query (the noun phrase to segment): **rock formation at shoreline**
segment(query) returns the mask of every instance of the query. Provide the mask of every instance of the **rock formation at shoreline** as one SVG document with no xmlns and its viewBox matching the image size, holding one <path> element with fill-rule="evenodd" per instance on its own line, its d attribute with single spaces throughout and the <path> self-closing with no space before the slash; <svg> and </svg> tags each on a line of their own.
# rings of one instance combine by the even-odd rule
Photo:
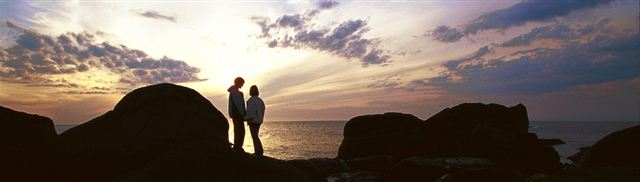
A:
<svg viewBox="0 0 640 182">
<path fill-rule="evenodd" d="M 528 119 L 526 108 L 522 105 L 510 107 L 494 104 L 463 104 L 445 109 L 424 121 L 410 114 L 390 113 L 354 117 L 344 127 L 344 138 L 336 158 L 330 159 L 279 160 L 267 157 L 257 158 L 248 154 L 231 151 L 228 139 L 228 122 L 222 113 L 204 97 L 192 89 L 171 84 L 159 84 L 137 89 L 128 94 L 110 111 L 103 115 L 56 135 L 51 119 L 0 107 L 0 121 L 8 128 L 1 133 L 2 159 L 0 165 L 2 180 L 15 181 L 245 181 L 293 181 L 297 182 L 344 181 L 364 182 L 387 181 L 434 181 L 445 182 L 468 181 L 585 181 L 640 181 L 640 168 L 636 154 L 639 150 L 638 139 L 640 130 L 638 126 L 609 135 L 584 152 L 577 167 L 562 169 L 557 152 L 549 145 L 563 142 L 556 140 L 540 140 L 535 133 L 527 133 Z"/>
<path fill-rule="evenodd" d="M 52 167 L 52 148 L 54 145 L 56 134 L 54 127 L 53 121 L 49 118 L 42 116 L 15 111 L 11 109 L 0 106 L 0 123 L 3 129 L 0 133 L 0 166 L 0 181 L 45 181 L 52 175 L 51 171 Z"/>
<path fill-rule="evenodd" d="M 539 143 L 536 135 L 528 132 L 528 119 L 526 108 L 522 105 L 510 107 L 494 104 L 467 103 L 443 110 L 425 121 L 421 121 L 412 115 L 396 113 L 387 113 L 380 115 L 359 116 L 352 119 L 344 126 L 344 138 L 340 147 L 338 158 L 349 159 L 371 155 L 390 155 L 399 160 L 409 156 L 438 157 L 480 157 L 492 160 L 499 167 L 515 169 L 526 175 L 537 173 L 549 173 L 561 168 L 558 154 L 552 147 Z"/>
</svg>

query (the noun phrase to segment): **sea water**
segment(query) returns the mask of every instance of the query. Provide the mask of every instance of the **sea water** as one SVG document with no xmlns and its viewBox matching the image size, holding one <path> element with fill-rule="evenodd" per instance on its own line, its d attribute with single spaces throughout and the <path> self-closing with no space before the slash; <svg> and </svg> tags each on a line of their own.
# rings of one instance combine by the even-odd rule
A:
<svg viewBox="0 0 640 182">
<path fill-rule="evenodd" d="M 332 158 L 336 156 L 338 149 L 343 137 L 342 132 L 346 121 L 290 121 L 272 122 L 266 121 L 261 127 L 259 134 L 264 147 L 264 154 L 279 159 L 300 159 L 321 157 Z M 562 158 L 563 162 L 567 162 L 566 157 L 571 155 L 576 152 L 578 148 L 592 145 L 607 134 L 639 124 L 638 122 L 585 121 L 575 121 L 571 122 L 563 121 L 531 121 L 529 131 L 535 133 L 541 138 L 558 138 L 564 140 L 566 144 L 554 146 Z M 243 147 L 248 153 L 253 153 L 253 146 L 248 127 L 246 129 L 245 142 Z M 74 126 L 75 125 L 56 125 L 57 132 L 60 133 Z M 233 141 L 233 127 L 231 126 L 229 131 L 230 141 Z"/>
</svg>

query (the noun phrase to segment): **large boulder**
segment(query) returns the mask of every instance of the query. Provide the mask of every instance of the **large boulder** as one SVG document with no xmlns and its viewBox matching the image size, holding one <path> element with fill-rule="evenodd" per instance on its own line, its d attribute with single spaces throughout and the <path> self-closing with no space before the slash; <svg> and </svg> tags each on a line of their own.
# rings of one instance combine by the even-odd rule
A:
<svg viewBox="0 0 640 182">
<path fill-rule="evenodd" d="M 640 144 L 640 125 L 612 133 L 604 137 L 586 151 L 578 163 L 578 166 L 583 167 L 613 166 L 633 166 L 640 167 Z"/>
<path fill-rule="evenodd" d="M 418 138 L 420 131 L 419 126 L 422 121 L 418 118 L 410 114 L 394 113 L 384 113 L 386 114 L 367 115 L 354 117 L 348 121 L 344 127 L 344 137 L 338 151 L 338 158 L 347 159 L 359 158 L 376 155 L 389 155 L 399 159 L 419 154 L 419 144 L 420 139 Z"/>
<path fill-rule="evenodd" d="M 499 168 L 515 169 L 525 175 L 529 175 L 537 173 L 552 173 L 561 167 L 559 156 L 555 149 L 538 139 L 537 134 L 527 132 L 529 122 L 526 107 L 521 104 L 511 107 L 495 104 L 465 103 L 454 107 L 445 109 L 425 121 L 421 121 L 413 115 L 396 113 L 359 116 L 349 120 L 344 129 L 344 138 L 340 146 L 338 157 L 346 160 L 377 155 L 390 155 L 396 160 L 401 160 L 413 156 L 436 157 L 477 157 L 489 159 L 496 163 Z"/>
<path fill-rule="evenodd" d="M 112 110 L 101 116 L 66 131 L 59 136 L 58 159 L 60 164 L 59 173 L 73 171 L 73 175 L 67 175 L 60 181 L 264 181 L 268 180 L 289 181 L 306 181 L 306 175 L 283 161 L 265 158 L 253 158 L 246 154 L 231 151 L 228 139 L 228 122 L 224 115 L 205 98 L 194 90 L 184 87 L 171 84 L 159 84 L 137 89 L 126 95 Z"/>
<path fill-rule="evenodd" d="M 559 156 L 553 147 L 542 144 L 534 133 L 528 133 L 528 119 L 526 107 L 521 104 L 512 107 L 508 107 L 496 104 L 465 103 L 451 108 L 447 108 L 428 119 L 422 124 L 423 154 L 427 156 L 466 157 L 480 157 L 487 158 L 497 163 L 498 167 L 514 168 L 527 175 L 539 172 L 546 173 L 552 172 L 560 167 Z"/>
<path fill-rule="evenodd" d="M 485 157 L 494 156 L 500 156 L 509 153 L 511 148 L 517 139 L 528 133 L 528 118 L 526 108 L 521 104 L 511 107 L 507 107 L 496 104 L 465 103 L 454 107 L 445 109 L 426 120 L 423 125 L 424 129 L 424 139 L 426 140 L 425 151 L 432 155 L 457 156 L 481 156 Z"/>
<path fill-rule="evenodd" d="M 4 130 L 0 132 L 0 167 L 0 175 L 3 181 L 46 181 L 51 174 L 51 162 L 50 162 L 52 151 L 56 136 L 53 121 L 47 117 L 16 111 L 0 106 L 0 124 Z"/>
</svg>

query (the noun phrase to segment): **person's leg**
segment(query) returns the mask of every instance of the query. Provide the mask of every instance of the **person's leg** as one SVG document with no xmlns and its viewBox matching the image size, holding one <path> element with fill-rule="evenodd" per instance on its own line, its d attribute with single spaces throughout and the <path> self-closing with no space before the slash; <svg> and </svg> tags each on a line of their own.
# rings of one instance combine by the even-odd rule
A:
<svg viewBox="0 0 640 182">
<path fill-rule="evenodd" d="M 244 142 L 245 132 L 244 123 L 241 119 L 233 118 L 232 117 L 234 128 L 234 142 L 233 149 L 237 150 L 235 151 L 240 151 L 244 152 L 244 151 L 242 147 Z"/>
<path fill-rule="evenodd" d="M 259 137 L 259 132 L 260 124 L 249 124 L 249 126 L 251 134 L 253 141 L 254 149 L 255 153 L 253 153 L 257 156 L 262 156 L 263 154 L 263 149 L 262 144 Z"/>
</svg>

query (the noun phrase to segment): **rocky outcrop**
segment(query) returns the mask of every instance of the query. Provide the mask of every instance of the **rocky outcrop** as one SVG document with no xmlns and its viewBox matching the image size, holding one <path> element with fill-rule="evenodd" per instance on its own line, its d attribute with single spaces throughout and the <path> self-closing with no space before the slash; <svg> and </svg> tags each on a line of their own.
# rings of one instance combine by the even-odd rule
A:
<svg viewBox="0 0 640 182">
<path fill-rule="evenodd" d="M 639 125 L 609 134 L 588 149 L 586 151 L 579 161 L 577 166 L 584 167 L 619 166 L 636 166 L 640 167 L 640 144 L 640 125 Z"/>
<path fill-rule="evenodd" d="M 52 120 L 42 116 L 15 111 L 11 109 L 0 106 L 0 123 L 3 129 L 0 133 L 0 175 L 3 181 L 44 181 L 51 177 L 52 173 L 50 173 L 52 167 L 50 162 L 51 158 L 52 148 L 55 142 L 56 134 Z"/>
<path fill-rule="evenodd" d="M 126 95 L 112 110 L 101 116 L 66 131 L 59 136 L 58 160 L 61 165 L 58 171 L 65 172 L 73 171 L 73 175 L 66 175 L 62 181 L 236 181 L 306 181 L 307 177 L 296 168 L 282 161 L 266 158 L 253 158 L 246 154 L 231 152 L 228 137 L 228 122 L 221 112 L 214 107 L 209 101 L 194 90 L 184 87 L 171 84 L 159 84 L 137 89 Z"/>
<path fill-rule="evenodd" d="M 358 116 L 353 118 L 348 121 L 344 128 L 343 139 L 338 151 L 338 158 L 349 159 L 379 155 L 390 155 L 396 158 L 404 158 L 418 154 L 419 140 L 418 136 L 420 132 L 418 125 L 423 122 L 418 118 L 410 114 L 394 113 L 387 113 L 383 114 Z"/>
<path fill-rule="evenodd" d="M 550 173 L 560 168 L 559 156 L 555 149 L 538 141 L 537 135 L 528 132 L 528 117 L 526 108 L 521 104 L 511 107 L 493 104 L 466 103 L 451 108 L 447 108 L 428 119 L 422 124 L 424 141 L 422 150 L 426 156 L 437 156 L 464 157 L 469 156 L 486 158 L 496 162 L 499 167 L 516 169 L 526 175 L 537 173 Z"/>
<path fill-rule="evenodd" d="M 545 142 L 538 139 L 537 135 L 528 132 L 528 118 L 526 108 L 521 104 L 511 107 L 493 104 L 468 103 L 445 109 L 425 121 L 421 121 L 413 115 L 394 113 L 387 113 L 380 115 L 373 115 L 359 116 L 352 119 L 344 126 L 344 139 L 340 147 L 338 158 L 346 159 L 361 158 L 376 155 L 390 155 L 396 160 L 401 160 L 413 156 L 420 156 L 429 158 L 448 157 L 452 158 L 467 157 L 479 157 L 488 159 L 496 163 L 496 167 L 516 170 L 526 176 L 537 173 L 552 173 L 560 168 L 559 156 L 555 150 Z M 429 179 L 441 176 L 433 175 Z"/>
<path fill-rule="evenodd" d="M 480 156 L 490 158 L 497 158 L 511 152 L 517 141 L 528 133 L 528 118 L 526 108 L 520 104 L 516 106 L 510 107 L 494 104 L 466 103 L 450 108 L 446 108 L 425 121 L 422 125 L 424 144 L 424 150 L 428 155 L 439 156 Z"/>
<path fill-rule="evenodd" d="M 575 181 L 594 182 L 598 181 L 617 182 L 635 182 L 640 181 L 640 157 L 637 156 L 640 151 L 640 126 L 636 126 L 609 134 L 590 147 L 579 148 L 579 152 L 569 157 L 570 160 L 574 161 L 577 165 L 562 171 L 556 174 L 537 181 L 552 182 L 571 182 Z"/>
</svg>

